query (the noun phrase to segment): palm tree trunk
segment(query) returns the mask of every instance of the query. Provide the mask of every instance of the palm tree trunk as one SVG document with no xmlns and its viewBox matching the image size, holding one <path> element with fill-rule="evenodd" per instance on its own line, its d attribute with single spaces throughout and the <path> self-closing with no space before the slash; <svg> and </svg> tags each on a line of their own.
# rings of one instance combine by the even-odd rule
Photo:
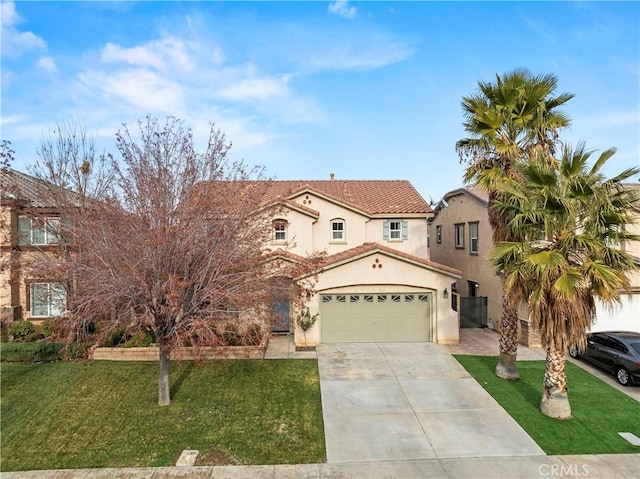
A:
<svg viewBox="0 0 640 479">
<path fill-rule="evenodd" d="M 542 413 L 550 417 L 558 419 L 566 419 L 571 418 L 571 411 L 567 389 L 567 383 L 564 352 L 557 349 L 553 343 L 547 347 L 546 362 L 546 368 L 543 386 L 543 394 L 540 405 L 540 409 Z"/>
<path fill-rule="evenodd" d="M 518 343 L 518 317 L 517 310 L 509 305 L 507 300 L 503 293 L 502 304 L 502 312 L 501 331 L 499 345 L 500 354 L 498 363 L 495 370 L 495 374 L 499 377 L 512 380 L 520 378 L 516 363 Z"/>
<path fill-rule="evenodd" d="M 158 393 L 158 404 L 161 406 L 170 405 L 170 394 L 169 371 L 169 363 L 170 353 L 161 346 L 159 353 L 159 370 Z"/>
</svg>

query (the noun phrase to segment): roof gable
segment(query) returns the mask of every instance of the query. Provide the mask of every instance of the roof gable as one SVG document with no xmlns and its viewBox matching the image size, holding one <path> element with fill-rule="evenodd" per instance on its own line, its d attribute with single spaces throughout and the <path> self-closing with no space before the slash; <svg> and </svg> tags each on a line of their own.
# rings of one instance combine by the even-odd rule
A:
<svg viewBox="0 0 640 479">
<path fill-rule="evenodd" d="M 382 245 L 378 243 L 365 243 L 357 247 L 328 256 L 320 263 L 317 269 L 303 276 L 304 277 L 319 273 L 357 260 L 377 253 L 381 253 L 387 256 L 428 269 L 437 271 L 457 278 L 461 277 L 462 273 L 460 270 L 447 266 Z"/>
</svg>

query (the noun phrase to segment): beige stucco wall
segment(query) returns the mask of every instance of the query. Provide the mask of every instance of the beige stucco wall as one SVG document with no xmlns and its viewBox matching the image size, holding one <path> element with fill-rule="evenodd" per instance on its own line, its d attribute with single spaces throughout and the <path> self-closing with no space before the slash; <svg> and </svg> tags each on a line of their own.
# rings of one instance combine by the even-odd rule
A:
<svg viewBox="0 0 640 479">
<path fill-rule="evenodd" d="M 293 251 L 299 254 L 305 255 L 317 251 L 324 251 L 329 255 L 353 248 L 362 244 L 367 241 L 366 236 L 365 224 L 367 220 L 365 216 L 359 213 L 341 206 L 317 196 L 308 193 L 293 199 L 295 202 L 318 211 L 319 217 L 313 224 L 312 229 L 309 231 L 311 243 L 311 248 L 305 251 Z M 333 241 L 331 234 L 331 221 L 335 219 L 341 219 L 345 221 L 345 241 Z"/>
<path fill-rule="evenodd" d="M 377 218 L 373 219 L 367 223 L 367 242 L 376 242 L 400 251 L 420 257 L 427 258 L 428 223 L 425 217 L 419 218 L 409 218 L 403 217 L 393 218 L 392 217 L 381 219 Z M 383 240 L 383 223 L 385 220 L 394 221 L 399 221 L 404 220 L 408 222 L 408 240 Z"/>
<path fill-rule="evenodd" d="M 306 305 L 312 315 L 320 312 L 319 298 L 322 293 L 377 292 L 401 292 L 423 291 L 433 293 L 432 316 L 432 341 L 444 344 L 453 344 L 459 342 L 458 313 L 450 308 L 450 299 L 442 299 L 442 293 L 456 277 L 447 273 L 414 264 L 377 252 L 346 264 L 329 269 L 318 276 L 318 280 L 315 286 L 316 294 L 311 297 Z M 322 342 L 321 334 L 321 316 L 306 335 L 307 345 Z M 296 344 L 304 345 L 304 332 L 296 326 L 295 333 Z M 382 268 L 373 268 L 372 264 L 381 264 Z"/>
<path fill-rule="evenodd" d="M 297 254 L 304 255 L 319 251 L 324 251 L 329 255 L 350 249 L 361 245 L 366 242 L 374 242 L 386 245 L 403 252 L 425 258 L 427 254 L 427 246 L 428 228 L 426 218 L 409 218 L 400 216 L 385 218 L 372 218 L 346 207 L 310 193 L 305 193 L 292 199 L 297 203 L 320 213 L 318 219 L 313 222 L 311 231 L 312 241 L 311 247 L 308 240 L 304 240 L 299 236 L 303 233 L 296 230 L 300 239 L 291 251 Z M 386 220 L 408 221 L 408 240 L 383 240 L 383 222 Z M 331 237 L 331 222 L 335 219 L 343 219 L 345 223 L 345 241 L 333 241 Z M 292 213 L 286 215 L 291 224 L 292 231 L 296 228 L 295 223 L 300 217 Z"/>
<path fill-rule="evenodd" d="M 468 281 L 473 281 L 479 284 L 477 291 L 477 296 L 486 296 L 488 305 L 488 319 L 492 322 L 494 327 L 498 329 L 502 311 L 501 299 L 502 295 L 502 289 L 500 277 L 495 275 L 492 268 L 488 263 L 488 256 L 493 247 L 492 234 L 486 207 L 478 201 L 463 194 L 459 194 L 447 200 L 448 204 L 436 217 L 432 222 L 429 228 L 430 238 L 430 259 L 436 262 L 462 270 L 463 275 L 456 283 L 458 293 L 463 297 L 469 296 L 469 290 Z M 478 222 L 478 254 L 470 254 L 469 222 Z M 455 248 L 454 225 L 459 223 L 465 223 L 465 240 L 464 249 Z M 436 233 L 437 225 L 442 225 L 442 242 L 437 244 Z"/>
<path fill-rule="evenodd" d="M 268 247 L 273 250 L 280 249 L 303 256 L 313 253 L 313 245 L 312 230 L 315 219 L 310 216 L 294 210 L 289 210 L 284 213 L 276 216 L 272 219 L 282 219 L 286 220 L 288 224 L 287 229 L 287 240 L 283 242 L 279 241 L 271 240 Z"/>
</svg>

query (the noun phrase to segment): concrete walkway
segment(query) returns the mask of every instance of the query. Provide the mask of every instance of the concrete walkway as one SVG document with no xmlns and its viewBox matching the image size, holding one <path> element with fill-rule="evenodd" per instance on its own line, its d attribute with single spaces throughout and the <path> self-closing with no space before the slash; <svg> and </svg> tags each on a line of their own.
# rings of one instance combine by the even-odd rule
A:
<svg viewBox="0 0 640 479">
<path fill-rule="evenodd" d="M 546 456 L 530 438 L 458 364 L 450 354 L 497 354 L 497 333 L 485 330 L 462 330 L 460 345 L 446 347 L 427 343 L 367 344 L 321 344 L 316 351 L 296 351 L 291 338 L 287 336 L 272 338 L 265 359 L 318 358 L 321 384 L 328 462 L 323 464 L 100 469 L 33 471 L 0 473 L 0 479 L 102 479 L 106 478 L 179 479 L 184 478 L 205 479 L 263 479 L 428 478 L 492 479 L 547 478 L 640 478 L 640 454 L 563 456 Z M 519 347 L 518 360 L 545 359 L 541 349 Z"/>
</svg>

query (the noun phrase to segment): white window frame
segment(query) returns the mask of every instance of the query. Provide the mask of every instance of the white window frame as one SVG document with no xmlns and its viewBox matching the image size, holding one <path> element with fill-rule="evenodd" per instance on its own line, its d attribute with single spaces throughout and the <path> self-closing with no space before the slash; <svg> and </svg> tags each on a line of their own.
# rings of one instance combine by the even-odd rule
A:
<svg viewBox="0 0 640 479">
<path fill-rule="evenodd" d="M 346 242 L 346 221 L 340 218 L 336 218 L 331 220 L 330 224 L 331 232 L 331 242 L 338 243 L 342 243 Z M 340 228 L 336 227 L 340 226 Z"/>
<path fill-rule="evenodd" d="M 43 246 L 60 244 L 61 219 L 60 216 L 48 216 L 40 218 L 25 218 L 29 220 L 29 233 L 28 244 L 35 246 Z"/>
<path fill-rule="evenodd" d="M 470 254 L 478 255 L 479 246 L 479 222 L 469 222 L 469 234 Z M 474 228 L 475 230 L 475 235 L 474 232 Z"/>
<path fill-rule="evenodd" d="M 465 240 L 464 235 L 464 229 L 465 223 L 454 224 L 454 244 L 456 249 L 464 249 L 465 245 L 464 240 Z"/>
<path fill-rule="evenodd" d="M 390 221 L 389 224 L 389 239 L 398 241 L 402 239 L 402 222 L 398 220 L 399 221 Z"/>
<path fill-rule="evenodd" d="M 288 222 L 282 219 L 278 219 L 273 221 L 273 242 L 278 243 L 286 243 L 288 236 Z"/>
<path fill-rule="evenodd" d="M 66 290 L 61 283 L 53 282 L 32 282 L 29 286 L 29 306 L 31 318 L 45 318 L 62 316 L 66 310 L 66 301 L 67 299 Z M 35 291 L 40 288 L 43 291 Z M 43 315 L 42 309 L 46 309 Z M 40 299 L 37 297 L 44 296 Z"/>
</svg>

